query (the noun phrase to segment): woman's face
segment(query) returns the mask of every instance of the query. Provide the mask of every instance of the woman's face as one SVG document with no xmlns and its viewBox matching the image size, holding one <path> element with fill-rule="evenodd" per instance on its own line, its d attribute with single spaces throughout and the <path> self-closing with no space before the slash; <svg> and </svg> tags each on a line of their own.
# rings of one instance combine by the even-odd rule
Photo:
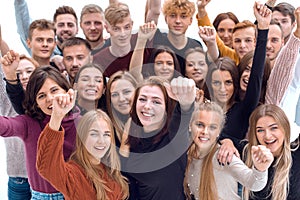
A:
<svg viewBox="0 0 300 200">
<path fill-rule="evenodd" d="M 135 88 L 130 81 L 129 81 L 125 79 L 119 79 L 115 81 L 111 84 L 110 92 L 111 94 L 111 103 L 113 108 L 118 112 L 124 115 L 128 115 L 131 109 L 132 104 L 134 96 Z"/>
<path fill-rule="evenodd" d="M 58 85 L 55 81 L 49 78 L 47 78 L 42 86 L 38 92 L 36 97 L 36 101 L 38 106 L 42 111 L 43 113 L 47 115 L 51 115 L 52 113 L 53 103 L 53 99 L 55 95 L 61 94 L 65 94 L 66 92 L 63 88 Z"/>
<path fill-rule="evenodd" d="M 174 74 L 174 69 L 175 69 L 173 57 L 168 53 L 166 52 L 162 52 L 157 55 L 154 62 L 154 69 L 155 75 L 156 75 L 163 78 L 167 80 L 171 80 Z"/>
<path fill-rule="evenodd" d="M 256 127 L 256 136 L 260 144 L 265 146 L 270 149 L 274 157 L 278 157 L 280 154 L 282 150 L 285 138 L 285 133 L 282 127 L 277 123 L 273 117 L 267 116 L 265 116 L 260 118 L 257 122 Z"/>
<path fill-rule="evenodd" d="M 166 105 L 163 93 L 161 89 L 157 86 L 148 86 L 148 85 L 141 88 L 137 99 L 136 108 L 137 115 L 140 121 L 144 128 L 144 131 L 148 132 L 152 131 L 157 130 L 162 127 L 165 121 Z"/>
<path fill-rule="evenodd" d="M 242 74 L 241 73 L 240 82 L 240 87 L 243 92 L 245 92 L 247 89 L 248 84 L 251 72 L 252 64 L 252 62 L 250 62 L 246 67 Z"/>
<path fill-rule="evenodd" d="M 17 74 L 19 75 L 20 81 L 24 90 L 26 90 L 27 85 L 29 80 L 29 78 L 36 67 L 35 66 L 33 63 L 26 59 L 21 59 L 16 70 Z"/>
<path fill-rule="evenodd" d="M 212 82 L 213 96 L 216 101 L 221 104 L 227 104 L 233 95 L 234 91 L 233 79 L 232 78 L 231 74 L 227 71 L 215 70 L 212 74 Z"/>
<path fill-rule="evenodd" d="M 111 134 L 113 134 L 108 124 L 104 119 L 100 118 L 94 122 L 88 131 L 88 135 L 84 144 L 87 150 L 95 159 L 95 164 L 98 164 L 109 149 L 111 144 Z"/>
<path fill-rule="evenodd" d="M 95 101 L 100 99 L 103 93 L 105 88 L 104 87 L 103 75 L 102 74 L 97 68 L 92 67 L 90 68 L 86 68 L 83 70 L 81 72 L 78 79 L 78 82 L 74 84 L 74 88 L 78 90 L 78 99 L 88 101 Z"/>
<path fill-rule="evenodd" d="M 185 68 L 186 74 L 187 77 L 192 79 L 197 83 L 201 81 L 205 80 L 207 74 L 208 68 L 208 66 L 205 60 L 205 55 L 202 53 L 198 52 L 195 52 L 188 54 L 186 58 L 186 64 Z"/>
<path fill-rule="evenodd" d="M 220 115 L 213 111 L 201 111 L 196 115 L 195 115 L 189 127 L 192 134 L 193 140 L 196 145 L 200 151 L 200 155 L 207 155 L 209 152 L 211 148 L 216 142 L 217 138 L 219 135 L 221 131 L 222 120 L 220 116 Z"/>
<path fill-rule="evenodd" d="M 224 20 L 222 20 L 219 24 L 219 25 L 217 29 L 217 33 L 226 46 L 233 48 L 232 47 L 232 32 L 235 25 L 234 21 L 228 18 Z"/>
</svg>

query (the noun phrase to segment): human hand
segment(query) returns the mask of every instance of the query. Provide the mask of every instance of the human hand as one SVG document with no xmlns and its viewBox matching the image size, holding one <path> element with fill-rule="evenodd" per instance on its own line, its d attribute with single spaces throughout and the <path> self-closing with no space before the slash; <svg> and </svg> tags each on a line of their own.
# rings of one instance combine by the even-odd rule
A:
<svg viewBox="0 0 300 200">
<path fill-rule="evenodd" d="M 152 39 L 156 31 L 157 27 L 154 21 L 149 22 L 145 23 L 139 27 L 138 37 L 139 39 L 150 40 Z"/>
<path fill-rule="evenodd" d="M 61 123 L 61 122 L 66 114 L 74 107 L 76 100 L 76 93 L 73 89 L 69 89 L 69 90 L 67 93 L 63 94 L 58 94 L 54 96 L 52 103 L 52 111 L 50 120 L 49 125 L 51 129 L 55 130 L 59 130 Z"/>
<path fill-rule="evenodd" d="M 201 38 L 206 44 L 208 43 L 212 44 L 216 43 L 216 31 L 214 27 L 208 26 L 199 26 L 199 30 L 198 33 Z"/>
<path fill-rule="evenodd" d="M 172 79 L 170 85 L 166 83 L 164 83 L 165 86 L 167 90 L 169 96 L 175 100 L 176 100 L 179 102 L 181 109 L 186 111 L 189 110 L 189 109 L 194 102 L 196 98 L 196 88 L 194 80 L 182 77 L 179 77 Z"/>
<path fill-rule="evenodd" d="M 20 57 L 18 53 L 12 50 L 9 50 L 1 59 L 2 68 L 6 79 L 11 80 L 16 80 L 17 78 L 17 76 L 16 71 L 20 61 Z"/>
<path fill-rule="evenodd" d="M 273 155 L 270 150 L 266 147 L 262 145 L 257 145 L 259 146 L 252 146 L 251 151 L 252 158 L 255 168 L 259 171 L 264 171 L 268 169 L 272 163 L 274 159 Z"/>
<path fill-rule="evenodd" d="M 238 150 L 235 147 L 233 143 L 230 139 L 223 139 L 221 142 L 221 144 L 217 157 L 218 162 L 222 165 L 229 164 L 232 162 L 233 155 L 237 155 L 235 156 L 240 157 Z"/>
<path fill-rule="evenodd" d="M 258 23 L 258 29 L 262 30 L 270 28 L 269 27 L 269 23 L 270 25 L 272 11 L 266 6 L 261 3 L 257 2 L 255 2 L 253 7 L 254 13 L 255 16 Z"/>
<path fill-rule="evenodd" d="M 197 4 L 198 9 L 204 9 L 211 0 L 197 0 L 196 4 Z"/>
</svg>

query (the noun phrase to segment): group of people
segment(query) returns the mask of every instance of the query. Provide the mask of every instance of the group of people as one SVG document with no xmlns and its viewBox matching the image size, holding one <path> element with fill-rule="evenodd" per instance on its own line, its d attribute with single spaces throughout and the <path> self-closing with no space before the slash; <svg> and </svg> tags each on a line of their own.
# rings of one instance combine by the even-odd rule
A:
<svg viewBox="0 0 300 200">
<path fill-rule="evenodd" d="M 146 0 L 144 22 L 137 33 L 132 33 L 133 21 L 127 4 L 117 0 L 110 0 L 108 7 L 104 9 L 94 4 L 88 4 L 82 8 L 78 27 L 78 17 L 71 6 L 62 6 L 56 9 L 52 21 L 45 19 L 30 21 L 29 10 L 25 0 L 14 0 L 16 20 L 21 41 L 26 47 L 30 56 L 11 50 L 1 37 L 0 44 L 2 54 L 0 79 L 0 136 L 4 137 L 7 151 L 8 199 L 98 199 L 164 200 L 169 199 L 251 199 L 290 200 L 297 199 L 300 194 L 300 150 L 299 146 L 300 120 L 300 7 L 295 8 L 288 3 L 276 4 L 276 0 L 269 0 L 264 4 L 255 2 L 252 9 L 257 22 L 246 20 L 240 22 L 233 12 L 220 13 L 211 24 L 206 7 L 211 0 L 198 0 L 194 3 L 189 0 Z M 161 11 L 168 27 L 167 33 L 159 29 L 158 18 Z M 189 27 L 199 33 L 199 40 L 188 37 L 186 32 Z M 83 31 L 85 38 L 77 37 L 79 26 Z M 109 38 L 103 39 L 104 28 L 109 34 Z M 199 27 L 192 27 L 192 20 L 197 20 Z"/>
</svg>

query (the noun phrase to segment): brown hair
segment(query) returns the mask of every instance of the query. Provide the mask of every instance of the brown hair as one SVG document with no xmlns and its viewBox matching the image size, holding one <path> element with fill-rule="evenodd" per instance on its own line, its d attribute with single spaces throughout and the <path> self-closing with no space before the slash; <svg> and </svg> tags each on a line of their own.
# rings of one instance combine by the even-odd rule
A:
<svg viewBox="0 0 300 200">
<path fill-rule="evenodd" d="M 57 22 L 56 21 L 58 15 L 69 14 L 73 15 L 76 21 L 76 25 L 78 20 L 75 10 L 72 7 L 68 6 L 60 6 L 62 7 L 57 8 L 54 14 L 53 18 L 53 22 Z"/>
<path fill-rule="evenodd" d="M 80 20 L 82 20 L 83 15 L 88 14 L 94 13 L 98 13 L 102 15 L 103 15 L 103 19 L 104 18 L 104 14 L 103 9 L 99 6 L 95 4 L 90 4 L 86 5 L 82 8 L 81 13 Z"/>
<path fill-rule="evenodd" d="M 245 29 L 250 27 L 254 28 L 255 32 L 255 38 L 257 34 L 257 32 L 256 25 L 250 21 L 248 20 L 243 20 L 242 22 L 238 22 L 233 29 L 233 32 L 231 33 L 234 33 L 238 30 Z"/>
<path fill-rule="evenodd" d="M 231 19 L 235 24 L 239 23 L 239 21 L 237 17 L 234 13 L 230 12 L 224 12 L 226 13 L 221 13 L 217 15 L 213 22 L 213 25 L 216 30 L 218 30 L 218 27 L 221 22 L 226 19 Z"/>
<path fill-rule="evenodd" d="M 295 21 L 295 14 L 294 16 L 295 7 L 290 4 L 286 2 L 281 2 L 283 3 L 279 3 L 274 7 L 273 8 L 272 12 L 276 11 L 280 12 L 284 17 L 289 16 L 291 19 L 291 23 L 294 23 Z"/>
<path fill-rule="evenodd" d="M 29 33 L 28 38 L 31 42 L 32 38 L 32 35 L 34 30 L 36 29 L 41 31 L 46 30 L 53 30 L 55 36 L 55 29 L 54 25 L 51 21 L 44 19 L 37 19 L 39 20 L 35 20 L 30 24 L 29 29 Z"/>
<path fill-rule="evenodd" d="M 97 196 L 97 200 L 107 199 L 107 192 L 114 192 L 105 185 L 105 180 L 101 177 L 106 174 L 120 185 L 122 194 L 122 199 L 126 199 L 129 194 L 128 184 L 123 177 L 120 172 L 120 163 L 118 155 L 116 151 L 113 125 L 110 119 L 105 112 L 99 109 L 95 110 L 88 111 L 81 119 L 77 127 L 76 141 L 76 145 L 75 152 L 71 155 L 70 160 L 72 160 L 82 167 L 87 175 L 88 179 L 90 179 L 96 191 Z M 88 136 L 89 129 L 95 121 L 102 119 L 107 123 L 111 133 L 111 144 L 109 149 L 101 160 L 105 170 L 101 166 L 92 164 L 92 156 L 87 150 L 85 146 L 85 142 Z"/>
<path fill-rule="evenodd" d="M 124 3 L 118 2 L 119 3 L 114 3 L 109 5 L 105 10 L 105 13 L 104 11 L 106 21 L 112 26 L 116 25 L 118 23 L 122 23 L 124 19 L 125 18 L 131 15 L 130 14 L 130 13 L 128 5 Z"/>
</svg>

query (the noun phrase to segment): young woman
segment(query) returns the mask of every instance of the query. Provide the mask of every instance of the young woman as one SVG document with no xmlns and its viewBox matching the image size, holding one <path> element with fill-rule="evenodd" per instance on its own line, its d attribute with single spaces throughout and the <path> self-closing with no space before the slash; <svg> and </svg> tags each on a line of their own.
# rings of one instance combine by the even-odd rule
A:
<svg viewBox="0 0 300 200">
<path fill-rule="evenodd" d="M 184 181 L 185 191 L 188 199 L 242 199 L 238 194 L 238 183 L 240 183 L 251 190 L 258 191 L 264 188 L 267 183 L 268 176 L 267 171 L 273 160 L 273 156 L 269 149 L 261 145 L 253 146 L 250 155 L 255 168 L 248 168 L 239 158 L 234 157 L 232 162 L 228 165 L 222 166 L 217 162 L 217 155 L 219 147 L 218 142 L 218 137 L 222 129 L 225 119 L 222 108 L 217 104 L 213 102 L 209 102 L 205 103 L 201 103 L 198 108 L 194 111 L 189 127 L 193 140 L 193 142 L 188 152 L 188 162 Z"/>
<path fill-rule="evenodd" d="M 252 65 L 254 54 L 254 52 L 252 51 L 245 54 L 245 55 L 240 61 L 239 65 L 238 65 L 240 81 L 239 82 L 239 91 L 238 98 L 239 100 L 243 100 L 244 99 L 248 84 L 251 72 Z M 264 66 L 264 73 L 263 75 L 259 102 L 263 104 L 264 102 L 265 104 L 265 99 L 267 84 L 272 68 L 271 70 L 271 66 L 270 61 L 266 56 L 266 60 Z"/>
<path fill-rule="evenodd" d="M 102 70 L 100 66 L 96 64 L 86 64 L 80 68 L 74 80 L 74 83 L 73 88 L 78 91 L 77 96 L 77 105 L 80 109 L 82 115 L 86 113 L 87 111 L 94 110 L 98 108 L 102 109 L 102 110 L 106 111 L 105 95 L 106 83 L 106 79 L 104 78 Z"/>
<path fill-rule="evenodd" d="M 234 27 L 239 21 L 235 14 L 234 14 L 231 12 L 224 12 L 226 13 L 221 13 L 217 15 L 213 22 L 213 25 L 216 30 L 218 35 L 225 45 L 231 48 L 232 48 L 232 34 Z"/>
<path fill-rule="evenodd" d="M 69 161 L 65 162 L 62 156 L 65 131 L 61 124 L 64 117 L 72 108 L 76 100 L 72 98 L 69 94 L 60 94 L 54 96 L 53 105 L 53 111 L 49 122 L 42 132 L 39 138 L 37 154 L 37 166 L 38 172 L 58 190 L 63 194 L 65 199 L 94 199 L 101 200 L 106 199 L 117 200 L 126 199 L 128 195 L 128 187 L 127 183 L 120 173 L 120 163 L 116 152 L 113 126 L 107 114 L 99 109 L 87 112 L 81 119 L 77 127 L 76 146 L 74 153 L 71 156 Z"/>
<path fill-rule="evenodd" d="M 290 139 L 290 125 L 287 117 L 282 109 L 275 105 L 270 104 L 268 105 L 262 105 L 254 110 L 250 117 L 248 139 L 249 137 L 249 142 L 245 148 L 244 153 L 245 163 L 250 167 L 254 166 L 250 158 L 250 148 L 255 145 L 263 145 L 270 149 L 275 159 L 268 171 L 269 177 L 268 182 L 265 188 L 259 192 L 250 192 L 250 199 L 274 199 L 278 200 L 293 199 L 297 199 L 300 193 L 299 188 L 300 183 L 299 178 L 299 169 L 296 169 L 299 165 L 300 156 L 299 149 L 293 150 L 291 156 Z M 292 170 L 290 170 L 292 165 Z"/>
<path fill-rule="evenodd" d="M 119 148 L 120 144 L 125 124 L 128 120 L 130 111 L 132 106 L 135 90 L 137 86 L 137 83 L 135 79 L 129 72 L 125 71 L 118 71 L 111 76 L 108 82 L 107 87 L 106 94 L 106 98 L 108 114 L 114 125 L 116 136 L 116 143 Z"/>
<path fill-rule="evenodd" d="M 130 198 L 135 199 L 185 199 L 183 189 L 183 185 L 184 171 L 186 163 L 186 151 L 189 145 L 188 124 L 190 120 L 196 95 L 196 90 L 194 81 L 190 79 L 179 77 L 172 80 L 170 84 L 165 80 L 158 77 L 149 77 L 136 89 L 131 112 L 131 121 L 125 129 L 121 146 L 127 146 L 122 153 L 124 161 L 122 167 L 122 171 L 127 172 L 131 181 L 130 186 L 135 192 L 130 194 Z M 174 101 L 171 97 L 175 99 L 179 102 L 174 110 Z"/>
<path fill-rule="evenodd" d="M 26 166 L 30 185 L 32 189 L 32 198 L 37 199 L 44 197 L 45 199 L 49 199 L 55 197 L 58 199 L 63 199 L 62 194 L 57 191 L 54 187 L 40 176 L 36 169 L 36 162 L 37 144 L 38 138 L 42 130 L 49 121 L 53 106 L 52 103 L 54 94 L 66 94 L 71 87 L 65 78 L 59 71 L 50 66 L 44 66 L 36 68 L 31 76 L 27 85 L 27 89 L 25 94 L 24 107 L 26 114 L 15 117 L 0 117 L 0 135 L 4 137 L 18 137 L 22 139 L 25 145 L 26 157 Z M 62 125 L 66 131 L 63 149 L 64 159 L 67 160 L 73 151 L 75 146 L 76 129 L 74 121 L 79 115 L 79 109 L 76 109 L 69 113 L 63 120 Z"/>
</svg>

